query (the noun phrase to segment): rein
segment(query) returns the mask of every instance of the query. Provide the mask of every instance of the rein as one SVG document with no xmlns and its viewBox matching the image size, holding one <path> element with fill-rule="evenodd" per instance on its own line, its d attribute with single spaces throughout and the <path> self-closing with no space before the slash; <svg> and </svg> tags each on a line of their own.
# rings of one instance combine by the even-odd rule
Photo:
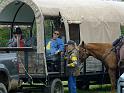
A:
<svg viewBox="0 0 124 93">
<path fill-rule="evenodd" d="M 109 51 L 104 53 L 102 57 L 103 59 L 101 60 L 105 60 L 108 55 L 113 51 L 115 51 L 113 50 L 117 47 L 112 47 Z M 85 54 L 88 55 L 90 54 L 85 51 L 90 51 L 85 47 L 84 46 L 85 52 Z M 91 50 L 90 50 L 93 55 L 91 56 L 95 55 L 93 56 L 97 58 L 97 55 Z"/>
<path fill-rule="evenodd" d="M 106 52 L 103 56 L 103 60 L 107 59 L 105 58 L 117 47 L 112 47 L 106 55 Z"/>
</svg>

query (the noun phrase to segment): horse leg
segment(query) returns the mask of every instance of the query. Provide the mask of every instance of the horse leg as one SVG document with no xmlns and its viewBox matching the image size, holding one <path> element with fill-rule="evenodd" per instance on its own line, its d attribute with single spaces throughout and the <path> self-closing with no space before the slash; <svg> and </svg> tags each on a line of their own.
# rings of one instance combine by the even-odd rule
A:
<svg viewBox="0 0 124 93">
<path fill-rule="evenodd" d="M 116 89 L 115 91 L 116 81 L 116 70 L 114 69 L 110 69 L 109 67 L 108 71 L 110 79 L 111 85 L 111 93 L 115 93 Z"/>
</svg>

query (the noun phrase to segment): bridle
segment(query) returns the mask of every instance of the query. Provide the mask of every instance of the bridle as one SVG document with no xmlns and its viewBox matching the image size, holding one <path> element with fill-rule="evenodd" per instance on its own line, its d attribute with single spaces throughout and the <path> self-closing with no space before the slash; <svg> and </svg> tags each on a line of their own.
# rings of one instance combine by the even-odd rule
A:
<svg viewBox="0 0 124 93">
<path fill-rule="evenodd" d="M 112 47 L 109 51 L 105 50 L 108 51 L 104 53 L 103 56 L 103 60 L 105 60 L 110 53 L 114 51 L 115 47 Z"/>
<path fill-rule="evenodd" d="M 91 55 L 97 58 L 97 55 L 91 50 L 89 50 L 85 47 L 80 47 L 81 50 L 79 50 L 83 52 L 81 53 L 79 52 L 81 55 L 80 54 L 81 58 L 80 57 L 81 61 L 85 60 Z M 101 60 L 105 60 L 109 54 L 113 51 L 113 49 L 112 47 L 109 51 L 104 53 L 102 57 L 103 59 Z"/>
<path fill-rule="evenodd" d="M 80 46 L 79 52 L 80 58 L 78 58 L 82 61 L 84 61 L 88 58 L 89 54 L 88 51 L 86 47 L 82 47 Z"/>
<path fill-rule="evenodd" d="M 93 49 L 87 49 L 87 46 L 83 41 L 81 45 L 79 45 L 79 58 L 81 61 L 85 61 L 90 55 L 95 57 L 96 58 L 100 60 L 105 60 L 108 56 L 108 55 L 112 54 L 110 53 L 116 48 L 114 47 L 113 47 L 109 50 L 107 50 L 103 53 L 105 54 L 100 55 L 102 56 L 95 54 L 97 53 L 93 53 L 95 52 L 91 50 Z"/>
</svg>

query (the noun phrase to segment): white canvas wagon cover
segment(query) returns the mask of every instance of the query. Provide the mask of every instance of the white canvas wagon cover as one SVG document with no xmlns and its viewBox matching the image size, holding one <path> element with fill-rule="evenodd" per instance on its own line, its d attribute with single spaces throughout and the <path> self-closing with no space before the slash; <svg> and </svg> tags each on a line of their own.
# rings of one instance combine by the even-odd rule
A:
<svg viewBox="0 0 124 93">
<path fill-rule="evenodd" d="M 11 23 L 14 19 L 14 22 L 16 22 L 31 23 L 33 20 L 35 15 L 36 22 L 37 28 L 37 42 L 44 42 L 44 28 L 43 24 L 44 16 L 57 16 L 61 15 L 64 21 L 67 33 L 69 31 L 68 24 L 70 24 L 75 23 L 80 25 L 80 36 L 81 40 L 83 40 L 87 42 L 108 42 L 110 43 L 117 38 L 120 34 L 120 24 L 122 24 L 123 26 L 124 20 L 124 4 L 123 2 L 105 1 L 95 0 L 0 0 L 0 23 L 7 22 Z M 44 48 L 44 44 L 42 43 L 38 43 L 37 47 L 39 52 L 43 52 Z M 18 1 L 25 3 L 26 4 L 21 7 L 20 9 L 21 3 L 19 7 L 18 5 Z M 67 38 L 69 39 L 69 37 L 67 34 Z M 18 12 L 18 13 L 16 12 L 17 10 Z M 34 16 L 33 14 L 34 12 Z"/>
</svg>

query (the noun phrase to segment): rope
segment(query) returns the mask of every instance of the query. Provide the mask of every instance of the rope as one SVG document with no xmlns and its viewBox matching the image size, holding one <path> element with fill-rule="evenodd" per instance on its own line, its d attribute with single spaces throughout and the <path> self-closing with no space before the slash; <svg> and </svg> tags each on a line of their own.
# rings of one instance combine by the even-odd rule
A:
<svg viewBox="0 0 124 93">
<path fill-rule="evenodd" d="M 19 62 L 21 63 L 24 70 L 30 79 L 32 81 L 29 83 L 33 84 L 33 80 L 32 76 L 28 73 L 23 63 L 21 62 L 23 61 L 21 61 Z M 21 58 L 21 57 L 18 56 L 20 54 L 18 53 L 17 53 L 18 61 L 20 57 L 20 60 L 23 60 Z"/>
<path fill-rule="evenodd" d="M 23 63 L 21 62 L 20 62 L 22 65 L 24 70 L 31 80 L 31 84 L 33 84 L 33 80 L 32 77 L 27 71 Z"/>
<path fill-rule="evenodd" d="M 106 52 L 103 56 L 103 60 L 105 60 L 105 59 L 115 48 L 114 46 L 113 49 L 112 47 L 106 55 Z"/>
</svg>

